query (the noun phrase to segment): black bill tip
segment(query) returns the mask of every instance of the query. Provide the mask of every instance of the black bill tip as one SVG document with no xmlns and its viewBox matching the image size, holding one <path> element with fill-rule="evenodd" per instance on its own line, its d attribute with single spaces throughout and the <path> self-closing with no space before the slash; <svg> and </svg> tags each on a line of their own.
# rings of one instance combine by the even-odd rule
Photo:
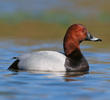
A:
<svg viewBox="0 0 110 100">
<path fill-rule="evenodd" d="M 97 39 L 96 42 L 99 42 L 97 41 L 101 42 L 103 40 L 101 39 Z"/>
</svg>

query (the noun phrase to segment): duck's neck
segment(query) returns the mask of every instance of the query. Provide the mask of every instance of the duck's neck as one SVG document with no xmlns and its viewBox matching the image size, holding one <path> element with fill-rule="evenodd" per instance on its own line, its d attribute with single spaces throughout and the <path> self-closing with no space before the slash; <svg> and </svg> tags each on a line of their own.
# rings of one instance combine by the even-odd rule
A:
<svg viewBox="0 0 110 100">
<path fill-rule="evenodd" d="M 75 42 L 74 39 L 70 40 L 72 39 L 68 40 L 64 39 L 64 51 L 66 56 L 65 65 L 67 71 L 88 71 L 89 67 L 88 63 L 82 54 L 80 50 L 79 44 L 76 40 Z"/>
<path fill-rule="evenodd" d="M 74 44 L 70 44 L 72 43 L 68 44 L 64 44 L 64 50 L 66 57 L 67 57 L 73 60 L 77 60 L 77 61 L 81 59 L 82 59 L 83 56 L 78 45 Z"/>
<path fill-rule="evenodd" d="M 70 58 L 73 59 L 80 59 L 82 56 L 79 45 L 80 45 L 80 42 L 76 39 L 73 37 L 72 39 L 72 36 L 67 34 L 66 35 L 64 38 L 64 42 L 63 40 L 64 45 L 63 43 L 65 55 Z"/>
</svg>

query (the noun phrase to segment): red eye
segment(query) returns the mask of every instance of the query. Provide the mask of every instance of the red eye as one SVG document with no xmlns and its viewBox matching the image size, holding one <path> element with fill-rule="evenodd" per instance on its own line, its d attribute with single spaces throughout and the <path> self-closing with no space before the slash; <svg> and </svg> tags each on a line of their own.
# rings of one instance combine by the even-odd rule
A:
<svg viewBox="0 0 110 100">
<path fill-rule="evenodd" d="M 87 29 L 85 28 L 83 28 L 82 32 L 85 33 L 87 32 Z"/>
</svg>

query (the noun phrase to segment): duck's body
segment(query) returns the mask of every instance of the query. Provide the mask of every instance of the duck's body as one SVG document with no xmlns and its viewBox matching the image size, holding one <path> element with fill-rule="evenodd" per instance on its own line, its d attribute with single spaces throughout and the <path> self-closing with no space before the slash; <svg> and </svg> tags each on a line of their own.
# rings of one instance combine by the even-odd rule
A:
<svg viewBox="0 0 110 100">
<path fill-rule="evenodd" d="M 11 65 L 9 69 L 13 68 L 19 70 L 17 69 L 24 70 L 30 70 L 35 71 L 33 70 L 44 71 L 88 71 L 89 67 L 89 66 L 86 60 L 83 56 L 77 61 L 77 57 L 76 60 L 72 59 L 71 59 L 67 57 L 62 53 L 54 51 L 37 51 L 39 52 L 29 53 L 25 54 L 20 56 L 16 58 L 16 62 L 15 60 L 14 64 Z"/>
<path fill-rule="evenodd" d="M 64 54 L 54 51 L 40 51 L 38 52 L 30 53 L 22 55 L 18 57 L 17 56 L 17 60 L 19 60 L 18 67 L 15 68 L 20 69 L 26 70 L 29 69 L 27 70 L 32 70 L 47 71 L 66 71 L 65 67 L 64 67 L 66 56 Z"/>
<path fill-rule="evenodd" d="M 18 57 L 16 57 L 16 61 L 8 68 L 10 69 L 25 70 L 48 71 L 87 71 L 89 70 L 89 66 L 88 63 L 82 54 L 80 50 L 79 44 L 84 40 L 95 41 L 101 41 L 101 39 L 95 38 L 90 35 L 87 30 L 83 25 L 77 24 L 71 25 L 68 29 L 64 38 L 64 53 L 65 54 L 54 51 L 40 51 L 32 53 L 25 54 Z"/>
</svg>

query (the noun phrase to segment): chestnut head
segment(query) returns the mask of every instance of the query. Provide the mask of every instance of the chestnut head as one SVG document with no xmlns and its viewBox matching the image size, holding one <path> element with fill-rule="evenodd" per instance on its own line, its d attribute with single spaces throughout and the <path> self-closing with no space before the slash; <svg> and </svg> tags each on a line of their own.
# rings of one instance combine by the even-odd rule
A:
<svg viewBox="0 0 110 100">
<path fill-rule="evenodd" d="M 71 38 L 80 42 L 79 43 L 83 42 L 81 41 L 102 41 L 102 40 L 91 35 L 89 31 L 88 33 L 87 27 L 86 29 L 82 24 L 75 24 L 71 25 L 68 29 L 66 35 L 67 33 L 67 37 L 68 35 L 70 39 Z"/>
</svg>

